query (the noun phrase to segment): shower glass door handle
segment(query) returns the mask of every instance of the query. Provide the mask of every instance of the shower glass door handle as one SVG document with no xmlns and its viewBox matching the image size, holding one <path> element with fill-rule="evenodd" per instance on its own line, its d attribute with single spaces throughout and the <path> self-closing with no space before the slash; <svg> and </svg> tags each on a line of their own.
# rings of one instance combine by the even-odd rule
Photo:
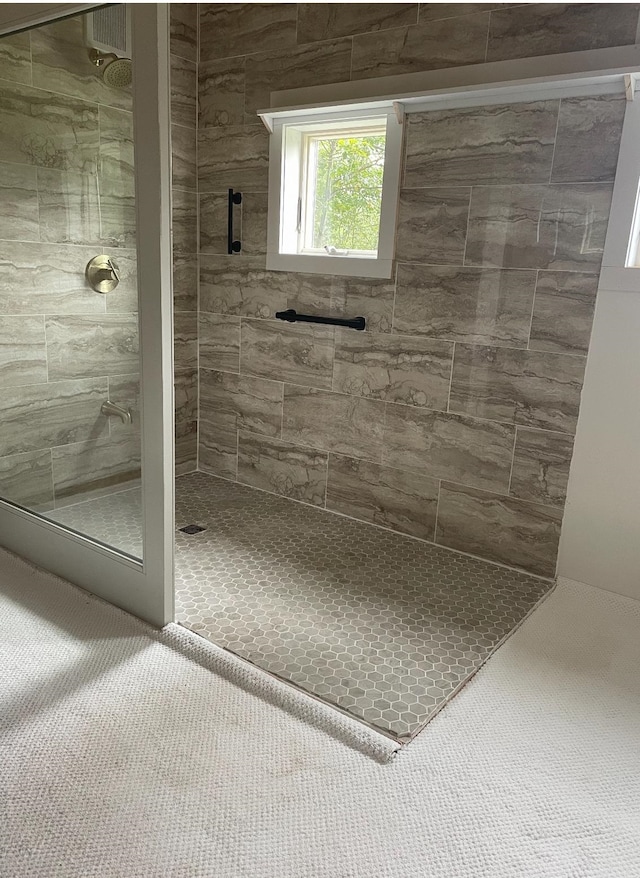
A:
<svg viewBox="0 0 640 878">
<path fill-rule="evenodd" d="M 0 40 L 16 63 L 2 68 L 0 111 L 0 188 L 8 186 L 12 196 L 0 200 L 0 340 L 4 349 L 0 390 L 0 543 L 159 625 L 172 617 L 173 423 L 171 407 L 171 305 L 168 4 L 131 4 L 132 56 L 118 75 L 105 76 L 112 65 L 92 62 L 87 12 L 23 29 L 28 7 L 13 4 L 10 8 L 22 10 L 19 33 L 6 6 L 0 9 Z"/>
</svg>

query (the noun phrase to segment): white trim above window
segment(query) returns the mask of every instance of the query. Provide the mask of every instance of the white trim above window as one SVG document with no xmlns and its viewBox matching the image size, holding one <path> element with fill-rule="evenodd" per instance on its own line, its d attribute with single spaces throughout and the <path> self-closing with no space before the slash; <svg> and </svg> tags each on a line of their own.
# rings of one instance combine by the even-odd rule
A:
<svg viewBox="0 0 640 878">
<path fill-rule="evenodd" d="M 332 112 L 282 114 L 273 120 L 270 142 L 267 255 L 266 268 L 272 270 L 351 276 L 390 278 L 392 271 L 402 152 L 402 115 L 398 116 L 391 102 L 382 107 Z M 369 249 L 341 249 L 342 243 L 329 241 L 318 243 L 313 234 L 315 185 L 314 169 L 315 145 L 320 141 L 338 137 L 342 134 L 353 138 L 383 135 L 385 139 L 384 162 L 382 174 L 379 227 L 376 246 Z"/>
</svg>

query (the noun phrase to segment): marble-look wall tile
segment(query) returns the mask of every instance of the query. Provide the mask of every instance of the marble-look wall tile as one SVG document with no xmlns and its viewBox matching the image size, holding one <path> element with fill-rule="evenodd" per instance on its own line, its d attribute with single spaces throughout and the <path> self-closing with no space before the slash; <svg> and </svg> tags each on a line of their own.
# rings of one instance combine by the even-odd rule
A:
<svg viewBox="0 0 640 878">
<path fill-rule="evenodd" d="M 351 39 L 342 39 L 325 42 L 308 44 L 294 48 L 285 48 L 283 44 L 267 52 L 248 56 L 246 60 L 245 75 L 245 114 L 248 122 L 256 122 L 256 112 L 270 106 L 270 92 L 288 88 L 299 88 L 346 81 L 350 79 L 351 55 Z"/>
<path fill-rule="evenodd" d="M 201 307 L 204 311 L 259 318 L 272 318 L 276 311 L 292 307 L 304 313 L 345 317 L 365 316 L 368 330 L 388 333 L 391 329 L 395 283 L 392 281 L 266 271 L 264 256 L 214 256 L 204 255 L 200 261 L 200 285 Z"/>
<path fill-rule="evenodd" d="M 133 125 L 132 113 L 126 111 L 100 106 L 99 110 L 100 128 L 100 152 L 99 177 L 100 203 L 100 223 L 102 240 L 118 247 L 135 247 L 136 224 Z"/>
<path fill-rule="evenodd" d="M 4 499 L 36 511 L 50 511 L 53 507 L 53 490 L 51 452 L 46 449 L 44 450 L 0 457 L 0 497 Z"/>
<path fill-rule="evenodd" d="M 99 135 L 97 105 L 42 89 L 15 84 L 6 84 L 0 91 L 0 155 L 4 161 L 82 172 L 95 172 L 98 161 Z"/>
<path fill-rule="evenodd" d="M 360 79 L 425 71 L 480 63 L 484 61 L 489 18 L 489 14 L 479 14 L 452 20 L 442 20 L 423 25 L 396 28 L 353 37 L 353 53 L 351 79 Z"/>
<path fill-rule="evenodd" d="M 199 3 L 200 13 L 200 62 L 206 62 L 215 59 L 285 48 L 296 44 L 297 3 L 263 3 L 259 4 L 227 3 Z"/>
<path fill-rule="evenodd" d="M 171 3 L 170 8 L 170 50 L 171 54 L 187 59 L 193 62 L 197 62 L 198 36 L 198 17 L 199 3 Z"/>
<path fill-rule="evenodd" d="M 112 493 L 116 490 L 122 490 L 140 485 L 141 461 L 141 448 L 140 437 L 134 434 L 120 433 L 116 435 L 72 444 L 52 449 L 53 477 L 55 504 L 57 508 Z"/>
<path fill-rule="evenodd" d="M 26 165 L 9 164 L 2 162 L 0 166 L 0 240 L 39 241 L 39 224 L 36 168 Z"/>
<path fill-rule="evenodd" d="M 613 181 L 615 177 L 622 129 L 627 102 L 624 95 L 619 96 L 608 94 L 590 97 L 576 98 L 565 98 L 561 99 L 551 182 L 582 182 Z"/>
<path fill-rule="evenodd" d="M 102 298 L 106 298 L 106 307 L 107 313 L 112 314 L 120 313 L 131 314 L 138 311 L 137 264 L 137 250 L 120 248 L 114 249 L 109 247 L 103 249 L 115 259 L 119 268 L 120 282 L 116 289 L 108 294 L 96 294 Z M 95 250 L 86 249 L 91 255 L 95 256 Z M 73 247 L 72 253 L 77 254 L 78 248 Z"/>
<path fill-rule="evenodd" d="M 90 258 L 95 255 L 95 249 L 43 244 L 37 246 L 37 261 L 34 257 L 33 244 L 16 242 L 3 242 L 0 252 L 0 314 L 42 314 L 46 312 L 81 314 L 104 314 L 106 307 L 106 297 L 91 290 L 85 279 L 85 267 Z"/>
<path fill-rule="evenodd" d="M 355 333 L 351 330 L 336 329 L 336 338 L 333 389 L 340 392 L 414 406 L 446 410 L 452 367 L 453 346 L 450 342 L 405 336 L 370 333 Z"/>
<path fill-rule="evenodd" d="M 238 435 L 238 465 L 237 478 L 239 482 L 293 499 L 318 506 L 324 506 L 327 486 L 327 453 L 266 437 L 240 431 Z"/>
<path fill-rule="evenodd" d="M 513 467 L 510 488 L 510 494 L 520 499 L 563 508 L 566 496 L 566 492 L 574 441 L 573 437 L 565 434 L 518 428 L 515 447 Z"/>
<path fill-rule="evenodd" d="M 200 261 L 200 309 L 207 312 L 258 318 L 272 318 L 277 310 L 283 310 L 288 307 L 285 286 L 286 274 L 279 272 L 266 272 L 263 258 L 252 258 L 228 256 L 201 256 Z"/>
<path fill-rule="evenodd" d="M 327 494 L 327 508 L 351 517 L 430 541 L 434 539 L 438 493 L 438 481 L 412 471 L 408 472 L 359 460 L 333 455 L 329 456 L 329 472 Z"/>
<path fill-rule="evenodd" d="M 461 264 L 464 256 L 471 190 L 463 187 L 450 188 L 436 187 L 417 189 L 403 189 L 400 194 L 397 230 L 396 259 L 402 262 Z"/>
<path fill-rule="evenodd" d="M 418 3 L 374 3 L 370 4 L 330 3 L 298 3 L 297 37 L 298 43 L 303 43 L 334 39 L 359 34 L 404 26 L 416 25 L 418 18 Z"/>
<path fill-rule="evenodd" d="M 199 253 L 210 255 L 228 256 L 228 193 L 204 193 L 199 196 Z M 242 234 L 241 213 L 236 207 L 234 211 L 234 234 L 241 238 Z"/>
<path fill-rule="evenodd" d="M 487 62 L 596 49 L 612 46 L 630 45 L 635 42 L 639 8 L 637 4 L 528 4 L 492 12 L 487 51 Z"/>
<path fill-rule="evenodd" d="M 132 105 L 132 87 L 113 88 L 104 81 L 100 70 L 90 62 L 84 31 L 84 16 L 62 19 L 31 30 L 31 44 L 33 67 L 33 85 L 41 89 L 78 99 L 131 110 Z"/>
<path fill-rule="evenodd" d="M 195 254 L 182 254 L 174 252 L 173 257 L 173 285 L 174 311 L 196 311 L 198 306 L 198 262 Z"/>
<path fill-rule="evenodd" d="M 442 19 L 462 16 L 499 8 L 496 3 L 436 3 L 419 3 L 419 22 L 424 23 L 428 21 L 434 21 Z"/>
<path fill-rule="evenodd" d="M 235 412 L 217 412 L 215 422 L 207 421 L 203 414 L 199 423 L 198 446 L 198 470 L 214 474 L 225 478 L 235 480 L 237 473 L 237 429 Z"/>
<path fill-rule="evenodd" d="M 413 114 L 408 117 L 405 176 L 404 184 L 407 188 L 448 184 L 456 186 L 491 184 L 548 182 L 551 170 L 559 105 L 557 99 L 529 103 L 460 108 Z M 457 19 L 446 24 L 457 25 Z"/>
<path fill-rule="evenodd" d="M 379 462 L 382 450 L 384 403 L 306 387 L 285 385 L 282 435 L 285 440 L 319 449 Z"/>
<path fill-rule="evenodd" d="M 489 490 L 507 493 L 514 441 L 514 429 L 510 426 L 441 412 L 422 410 L 407 406 L 388 404 L 385 421 L 383 463 L 405 470 L 413 470 L 436 479 L 449 479 Z"/>
<path fill-rule="evenodd" d="M 196 312 L 175 312 L 174 317 L 174 362 L 176 367 L 183 368 L 196 369 L 198 365 L 198 316 Z"/>
<path fill-rule="evenodd" d="M 188 423 L 176 422 L 175 441 L 175 462 L 174 471 L 176 476 L 178 476 L 197 471 L 198 467 L 198 421 Z"/>
<path fill-rule="evenodd" d="M 130 411 L 132 416 L 132 424 L 126 424 L 115 418 L 110 418 L 110 435 L 120 432 L 129 434 L 133 431 L 139 433 L 141 429 L 141 400 L 140 377 L 138 373 L 133 373 L 108 377 L 108 399 Z"/>
<path fill-rule="evenodd" d="M 286 273 L 282 275 L 283 283 L 286 288 L 286 308 L 293 308 L 303 313 L 316 314 L 322 316 L 330 315 L 350 318 L 363 315 L 366 320 L 366 331 L 387 332 L 391 331 L 395 285 L 393 281 L 318 275 Z"/>
<path fill-rule="evenodd" d="M 336 278 L 331 286 L 330 303 L 331 313 L 339 317 L 347 317 L 364 316 L 366 320 L 366 331 L 383 332 L 390 332 L 392 327 L 395 285 L 392 281 L 380 280 L 369 280 L 354 278 Z"/>
<path fill-rule="evenodd" d="M 242 209 L 242 252 L 247 256 L 257 256 L 266 255 L 267 247 L 268 193 L 253 193 L 243 194 Z"/>
<path fill-rule="evenodd" d="M 611 204 L 612 184 L 593 184 L 533 185 L 475 188 L 472 192 L 465 264 L 509 267 L 585 271 L 594 271 L 600 268 Z"/>
<path fill-rule="evenodd" d="M 238 373 L 240 369 L 240 317 L 209 313 L 201 311 L 199 315 L 199 364 L 201 368 Z"/>
<path fill-rule="evenodd" d="M 172 124 L 171 128 L 172 148 L 172 187 L 191 190 L 195 190 L 197 186 L 196 151 L 196 134 L 193 129 L 179 125 Z"/>
<path fill-rule="evenodd" d="M 75 378 L 85 378 L 137 372 L 139 367 L 138 322 L 137 315 L 118 314 L 98 317 L 86 316 L 67 316 L 47 317 L 46 322 L 48 372 L 50 381 Z"/>
<path fill-rule="evenodd" d="M 575 432 L 585 365 L 584 358 L 544 352 L 516 350 L 504 348 L 456 345 L 449 406 L 452 411 L 483 418 L 568 433 Z"/>
<path fill-rule="evenodd" d="M 523 348 L 527 346 L 536 279 L 536 271 L 482 269 L 459 267 L 400 264 L 398 268 L 394 318 L 394 332 L 419 335 L 472 343 L 506 345 Z"/>
<path fill-rule="evenodd" d="M 234 415 L 238 428 L 278 438 L 281 434 L 283 386 L 281 383 L 260 378 L 210 370 L 200 369 L 200 417 L 213 424 L 222 423 L 226 415 Z"/>
<path fill-rule="evenodd" d="M 0 385 L 5 387 L 28 384 L 35 384 L 47 381 L 47 366 L 44 321 L 43 316 L 3 316 L 0 322 Z"/>
<path fill-rule="evenodd" d="M 264 126 L 253 125 L 245 126 L 230 125 L 203 129 L 199 133 L 198 158 L 199 192 L 225 192 L 229 187 L 242 191 L 267 192 L 268 186 L 269 136 Z"/>
<path fill-rule="evenodd" d="M 176 414 L 176 421 L 185 422 L 196 422 L 198 415 L 198 375 L 197 368 L 184 367 L 176 366 L 174 377 L 175 404 Z"/>
<path fill-rule="evenodd" d="M 213 61 L 199 65 L 198 101 L 199 105 L 198 126 L 203 128 L 227 125 L 242 125 L 244 121 L 245 65 L 245 56 L 218 61 Z M 261 120 L 256 120 L 259 125 Z"/>
<path fill-rule="evenodd" d="M 99 243 L 101 239 L 101 213 L 99 200 L 97 175 L 51 169 L 37 168 L 37 175 L 39 219 L 41 240 L 51 243 L 84 244 Z"/>
<path fill-rule="evenodd" d="M 172 194 L 173 247 L 175 252 L 182 254 L 189 253 L 194 255 L 197 251 L 198 237 L 197 232 L 198 224 L 197 220 L 198 198 L 197 193 L 179 189 L 174 189 Z"/>
<path fill-rule="evenodd" d="M 539 576 L 554 577 L 562 517 L 562 511 L 553 508 L 487 493 L 458 485 L 446 484 L 441 485 L 436 540 L 438 544 L 514 567 L 518 567 Z"/>
<path fill-rule="evenodd" d="M 0 387 L 0 448 L 3 455 L 39 450 L 107 435 L 109 428 L 108 419 L 100 413 L 100 407 L 107 397 L 107 378 L 70 381 L 50 382 L 46 384 L 28 385 L 12 388 Z"/>
<path fill-rule="evenodd" d="M 587 355 L 594 314 L 599 275 L 595 273 L 542 271 L 538 274 L 529 345 L 531 349 Z"/>
<path fill-rule="evenodd" d="M 241 326 L 240 365 L 241 373 L 312 387 L 331 389 L 334 349 L 334 327 L 315 325 L 301 325 L 259 320 L 244 319 Z"/>
<path fill-rule="evenodd" d="M 197 369 L 182 368 L 176 367 L 174 374 L 175 412 L 175 466 L 177 475 L 197 469 L 198 433 L 198 374 Z"/>
<path fill-rule="evenodd" d="M 172 123 L 195 129 L 197 124 L 197 107 L 198 89 L 197 66 L 194 62 L 172 54 L 170 58 L 171 114 Z"/>
<path fill-rule="evenodd" d="M 31 85 L 31 63 L 30 32 L 8 35 L 4 35 L 0 40 L 0 79 Z"/>
</svg>

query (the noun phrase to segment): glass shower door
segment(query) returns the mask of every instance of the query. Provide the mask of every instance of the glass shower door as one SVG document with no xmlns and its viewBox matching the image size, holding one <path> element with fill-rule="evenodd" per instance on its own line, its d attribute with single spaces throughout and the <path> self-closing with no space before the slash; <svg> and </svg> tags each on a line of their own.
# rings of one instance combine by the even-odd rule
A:
<svg viewBox="0 0 640 878">
<path fill-rule="evenodd" d="M 112 6 L 0 36 L 0 378 L 0 542 L 137 613 L 159 623 L 170 617 L 171 485 L 171 391 L 168 109 L 168 30 L 166 6 Z M 34 551 L 44 539 L 49 548 Z M 124 575 L 128 585 L 114 585 Z"/>
</svg>

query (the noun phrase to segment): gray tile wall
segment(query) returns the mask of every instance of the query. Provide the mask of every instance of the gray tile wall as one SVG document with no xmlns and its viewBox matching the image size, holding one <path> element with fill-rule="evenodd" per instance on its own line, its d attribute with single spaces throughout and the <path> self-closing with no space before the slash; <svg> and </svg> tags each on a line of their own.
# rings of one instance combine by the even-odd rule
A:
<svg viewBox="0 0 640 878">
<path fill-rule="evenodd" d="M 82 19 L 77 17 L 0 41 L 0 495 L 44 511 L 138 483 L 140 472 L 137 299 L 131 91 L 108 88 L 86 58 Z M 175 268 L 177 345 L 176 396 L 179 467 L 188 470 L 196 468 L 197 402 L 196 87 L 197 15 L 195 5 L 172 9 L 172 107 L 175 186 L 179 196 L 192 196 L 191 211 L 180 219 Z M 84 279 L 87 260 L 104 250 L 118 258 L 122 280 L 116 291 L 105 296 L 93 292 Z M 102 416 L 99 408 L 107 397 L 134 410 L 133 428 Z"/>
<path fill-rule="evenodd" d="M 176 471 L 183 474 L 197 469 L 198 400 L 198 354 L 197 350 L 198 304 L 198 254 L 197 120 L 198 15 L 197 4 L 171 4 L 171 104 L 173 171 L 173 259 L 175 349 L 174 353 L 176 432 Z"/>
<path fill-rule="evenodd" d="M 625 103 L 623 98 L 605 96 L 440 111 L 408 116 L 393 279 L 385 282 L 265 271 L 268 138 L 255 114 L 274 89 L 634 43 L 640 7 L 636 5 L 538 4 L 494 7 L 484 4 L 200 4 L 198 173 L 200 208 L 200 468 L 208 472 L 546 576 L 553 576 Z M 367 316 L 366 333 L 275 322 L 274 311 L 289 307 L 320 314 Z M 229 257 L 224 252 L 226 188 L 242 189 L 242 253 Z"/>
</svg>

